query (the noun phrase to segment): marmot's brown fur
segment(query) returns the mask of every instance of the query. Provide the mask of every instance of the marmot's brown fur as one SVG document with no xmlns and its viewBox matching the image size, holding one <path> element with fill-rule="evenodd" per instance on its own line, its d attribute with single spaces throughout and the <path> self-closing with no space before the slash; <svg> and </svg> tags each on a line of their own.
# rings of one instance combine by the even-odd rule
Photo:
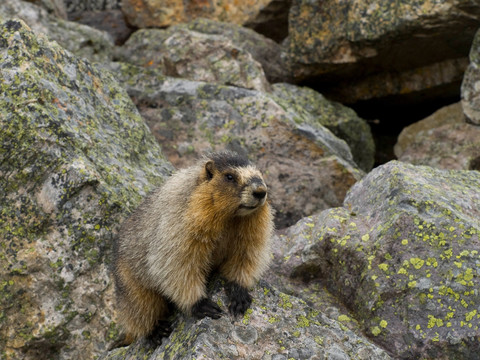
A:
<svg viewBox="0 0 480 360">
<path fill-rule="evenodd" d="M 179 310 L 197 317 L 209 316 L 218 319 L 223 311 L 206 296 L 206 280 L 212 270 L 216 268 L 227 281 L 227 294 L 231 302 L 229 308 L 233 315 L 243 314 L 249 306 L 252 300 L 247 288 L 251 287 L 267 267 L 270 259 L 269 243 L 273 227 L 272 211 L 267 201 L 267 188 L 260 172 L 244 158 L 232 152 L 212 153 L 193 166 L 179 171 L 173 175 L 159 188 L 147 197 L 135 212 L 122 225 L 114 248 L 114 273 L 116 281 L 120 323 L 127 329 L 127 343 L 141 336 L 155 335 L 154 327 L 162 326 L 169 315 L 169 304 L 174 304 Z"/>
</svg>

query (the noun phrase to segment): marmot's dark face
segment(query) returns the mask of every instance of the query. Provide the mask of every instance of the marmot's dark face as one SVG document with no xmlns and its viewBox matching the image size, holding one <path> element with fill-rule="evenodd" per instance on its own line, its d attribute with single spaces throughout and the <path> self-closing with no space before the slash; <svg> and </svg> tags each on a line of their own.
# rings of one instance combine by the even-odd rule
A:
<svg viewBox="0 0 480 360">
<path fill-rule="evenodd" d="M 253 213 L 265 205 L 267 198 L 267 187 L 259 170 L 247 162 L 243 163 L 238 160 L 238 158 L 234 158 L 231 162 L 220 162 L 215 159 L 211 159 L 205 164 L 206 180 L 210 189 L 212 204 L 216 211 L 225 212 L 237 216 L 245 216 Z"/>
</svg>

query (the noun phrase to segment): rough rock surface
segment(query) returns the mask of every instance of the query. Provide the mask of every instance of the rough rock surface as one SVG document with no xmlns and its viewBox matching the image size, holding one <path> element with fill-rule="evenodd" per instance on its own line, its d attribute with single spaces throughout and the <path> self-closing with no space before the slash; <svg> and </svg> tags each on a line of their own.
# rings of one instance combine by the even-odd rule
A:
<svg viewBox="0 0 480 360">
<path fill-rule="evenodd" d="M 67 12 L 65 4 L 63 0 L 33 0 L 29 2 L 39 5 L 46 9 L 49 13 L 53 14 L 58 17 L 66 20 L 68 16 L 67 17 Z"/>
<path fill-rule="evenodd" d="M 67 9 L 68 13 L 72 13 L 82 11 L 108 10 L 120 9 L 121 5 L 121 0 L 63 0 Z"/>
<path fill-rule="evenodd" d="M 374 162 L 375 144 L 369 126 L 366 121 L 358 117 L 353 110 L 335 102 L 329 101 L 319 93 L 307 87 L 299 87 L 289 84 L 284 83 L 273 85 L 273 94 L 289 102 L 291 108 L 299 113 L 308 112 L 307 118 L 312 117 L 335 134 L 339 138 L 345 140 L 350 147 L 354 160 L 362 170 L 367 172 L 372 169 Z"/>
<path fill-rule="evenodd" d="M 350 150 L 344 141 L 339 139 L 307 113 L 297 113 L 286 101 L 266 93 L 238 88 L 164 77 L 153 71 L 126 64 L 116 64 L 113 70 L 122 81 L 171 162 L 178 167 L 183 167 L 192 163 L 205 151 L 229 148 L 248 155 L 263 172 L 271 191 L 272 204 L 277 211 L 276 222 L 279 227 L 284 227 L 311 213 L 341 204 L 348 189 L 363 176 L 363 172 L 354 164 Z"/>
<path fill-rule="evenodd" d="M 288 56 L 292 63 L 292 70 L 295 78 L 300 80 L 313 76 L 322 76 L 323 81 L 331 80 L 333 88 L 340 79 L 353 78 L 367 84 L 369 75 L 384 79 L 376 84 L 381 88 L 387 86 L 390 96 L 394 90 L 399 93 L 411 91 L 407 88 L 415 74 L 414 69 L 423 70 L 419 77 L 426 86 L 439 81 L 443 75 L 433 75 L 430 66 L 442 66 L 453 71 L 445 80 L 458 81 L 459 74 L 457 70 L 468 53 L 475 32 L 480 25 L 480 4 L 469 0 L 441 1 L 421 1 L 417 0 L 401 1 L 325 1 L 316 0 L 312 1 L 293 0 L 289 20 Z M 368 96 L 368 92 L 360 91 L 359 95 Z M 338 88 L 342 88 L 346 84 L 340 83 Z M 355 88 L 355 83 L 347 88 Z M 351 95 L 350 102 L 355 99 Z M 453 62 L 446 66 L 447 61 Z M 406 72 L 404 79 L 402 72 Z"/>
<path fill-rule="evenodd" d="M 252 55 L 255 60 L 259 62 L 262 66 L 269 82 L 273 83 L 278 82 L 288 82 L 290 77 L 285 60 L 282 55 L 284 47 L 250 29 L 239 26 L 235 24 L 205 19 L 197 19 L 187 24 L 188 29 L 206 34 L 211 34 L 222 35 L 231 40 L 234 45 L 243 49 Z"/>
<path fill-rule="evenodd" d="M 160 70 L 165 75 L 213 83 L 230 85 L 263 91 L 267 91 L 269 86 L 261 65 L 247 52 L 233 44 L 227 37 L 220 35 L 204 34 L 190 30 L 183 26 L 175 26 L 167 30 L 151 29 L 139 30 L 133 34 L 119 52 L 119 59 L 141 66 Z"/>
<path fill-rule="evenodd" d="M 122 0 L 122 10 L 130 23 L 136 27 L 140 28 L 157 27 L 166 27 L 180 23 L 184 23 L 196 18 L 207 18 L 241 25 L 252 20 L 258 15 L 262 8 L 268 4 L 273 0 L 246 0 L 242 1 L 234 0 L 208 1 L 200 0 L 202 1 L 188 0 L 190 1 L 178 0 L 159 1 L 155 0 Z"/>
<path fill-rule="evenodd" d="M 122 45 L 127 40 L 134 30 L 127 24 L 125 19 L 121 10 L 106 10 L 102 11 L 82 11 L 69 14 L 69 20 L 77 22 L 108 33 L 111 37 L 116 45 Z"/>
<path fill-rule="evenodd" d="M 392 162 L 375 169 L 353 187 L 345 199 L 344 207 L 325 211 L 318 215 L 303 219 L 288 231 L 293 235 L 289 251 L 276 259 L 277 267 L 283 268 L 285 276 L 311 281 L 320 281 L 352 311 L 372 340 L 391 352 L 396 359 L 477 359 L 480 348 L 478 341 L 480 318 L 478 311 L 480 300 L 477 289 L 480 285 L 480 277 L 478 272 L 480 237 L 480 173 L 476 171 L 442 171 L 426 167 Z"/>
<path fill-rule="evenodd" d="M 391 359 L 386 352 L 371 343 L 366 338 L 358 336 L 338 322 L 328 318 L 299 299 L 279 292 L 263 282 L 262 286 L 256 286 L 252 294 L 254 302 L 243 318 L 235 319 L 226 314 L 216 321 L 208 318 L 196 321 L 189 317 L 180 316 L 176 321 L 174 330 L 168 339 L 164 339 L 161 346 L 157 348 L 149 348 L 143 341 L 139 341 L 128 347 L 114 350 L 101 360 L 113 360 L 141 358 L 146 360 L 163 359 L 219 359 L 223 358 L 236 359 L 346 359 L 364 360 Z M 213 299 L 227 311 L 228 300 L 222 290 L 218 280 L 213 289 Z"/>
<path fill-rule="evenodd" d="M 462 104 L 464 112 L 468 120 L 476 125 L 480 125 L 480 30 L 476 33 L 470 52 L 470 64 L 465 74 L 461 89 Z"/>
<path fill-rule="evenodd" d="M 112 57 L 113 45 L 112 39 L 104 32 L 91 28 L 91 27 L 60 19 L 49 13 L 43 8 L 37 5 L 21 0 L 2 0 L 0 3 L 0 21 L 3 22 L 12 18 L 21 19 L 37 34 L 43 33 L 48 36 L 50 40 L 55 40 L 62 46 L 76 55 L 87 59 L 94 62 L 103 62 L 108 60 Z"/>
<path fill-rule="evenodd" d="M 439 110 L 427 118 L 411 125 L 403 129 L 395 146 L 395 154 L 399 160 L 417 165 L 428 165 L 436 168 L 458 170 L 480 170 L 480 127 L 467 123 L 460 103 L 456 103 Z"/>
<path fill-rule="evenodd" d="M 78 58 L 41 35 L 37 36 L 22 22 L 8 21 L 0 26 L 0 236 L 0 350 L 0 357 L 8 359 L 90 359 L 104 351 L 117 335 L 113 305 L 114 296 L 108 272 L 110 248 L 117 225 L 153 186 L 158 185 L 171 170 L 154 139 L 127 94 L 109 74 Z"/>
</svg>

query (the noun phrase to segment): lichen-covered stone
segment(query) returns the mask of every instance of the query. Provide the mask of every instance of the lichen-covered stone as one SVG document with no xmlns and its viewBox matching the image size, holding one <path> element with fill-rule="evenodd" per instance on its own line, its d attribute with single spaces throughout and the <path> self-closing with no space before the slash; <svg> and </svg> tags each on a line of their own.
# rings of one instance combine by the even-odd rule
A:
<svg viewBox="0 0 480 360">
<path fill-rule="evenodd" d="M 43 8 L 37 5 L 21 0 L 2 0 L 0 3 L 0 21 L 3 22 L 13 18 L 22 20 L 37 34 L 43 33 L 51 40 L 57 41 L 61 46 L 79 56 L 94 62 L 104 62 L 112 58 L 113 42 L 107 33 L 92 28 L 84 25 L 60 19 L 49 13 Z"/>
<path fill-rule="evenodd" d="M 165 75 L 212 83 L 229 85 L 262 91 L 268 90 L 270 86 L 261 65 L 253 59 L 252 55 L 241 48 L 234 45 L 230 39 L 222 35 L 212 34 L 205 34 L 190 30 L 185 26 L 175 26 L 167 30 L 153 29 L 146 29 L 135 32 L 118 52 L 119 59 L 142 67 L 158 69 Z"/>
<path fill-rule="evenodd" d="M 262 170 L 271 191 L 270 199 L 277 211 L 276 222 L 279 227 L 284 227 L 311 213 L 341 204 L 347 191 L 364 174 L 353 161 L 350 150 L 344 141 L 337 138 L 308 113 L 298 113 L 287 101 L 266 93 L 228 86 L 223 86 L 160 76 L 154 71 L 117 63 L 113 70 L 124 81 L 124 85 L 160 143 L 164 152 L 178 168 L 192 164 L 202 152 L 227 148 L 246 154 Z"/>
<path fill-rule="evenodd" d="M 241 25 L 255 18 L 263 7 L 270 3 L 273 0 L 244 0 L 194 1 L 172 0 L 161 1 L 153 0 L 122 0 L 122 10 L 130 23 L 136 27 L 140 28 L 159 27 L 166 27 L 180 23 L 184 23 L 197 18 L 207 18 Z"/>
<path fill-rule="evenodd" d="M 350 148 L 355 161 L 361 169 L 367 172 L 372 169 L 374 162 L 375 145 L 370 128 L 366 121 L 362 119 L 352 110 L 338 103 L 327 100 L 324 96 L 317 92 L 306 87 L 300 87 L 289 84 L 284 83 L 273 85 L 273 94 L 287 101 L 296 112 L 301 113 L 306 112 L 310 115 L 305 118 L 312 118 L 330 130 L 338 137 L 346 141 Z"/>
<path fill-rule="evenodd" d="M 476 171 L 442 171 L 426 167 L 392 162 L 375 169 L 351 189 L 342 208 L 328 210 L 299 222 L 290 232 L 296 236 L 289 241 L 301 241 L 303 248 L 291 246 L 292 250 L 284 255 L 289 269 L 288 277 L 320 281 L 335 295 L 340 298 L 354 314 L 372 340 L 390 351 L 398 359 L 476 359 L 479 351 L 480 299 L 477 289 L 480 285 L 480 277 L 477 270 L 480 262 L 480 173 Z"/>
<path fill-rule="evenodd" d="M 438 96 L 438 88 L 442 87 L 453 96 L 457 94 L 471 42 L 476 30 L 480 25 L 480 4 L 467 0 L 444 1 L 440 0 L 373 1 L 293 0 L 289 18 L 289 32 L 287 52 L 294 78 L 298 80 L 319 76 L 315 83 L 322 85 L 322 94 L 332 94 L 337 101 L 352 103 L 360 100 L 397 95 L 412 101 L 405 95 L 419 92 L 428 97 Z M 452 86 L 457 92 L 452 92 Z"/>
<path fill-rule="evenodd" d="M 403 129 L 394 148 L 396 157 L 401 161 L 417 165 L 426 165 L 442 169 L 463 170 L 480 170 L 480 127 L 467 123 L 460 103 L 456 103 L 439 110 L 427 118 L 411 125 Z"/>
<path fill-rule="evenodd" d="M 90 359 L 102 352 L 115 340 L 118 332 L 115 321 L 113 288 L 108 274 L 109 254 L 117 225 L 148 191 L 160 183 L 172 168 L 164 158 L 159 147 L 128 96 L 111 75 L 76 57 L 42 35 L 36 36 L 23 22 L 9 21 L 0 25 L 0 240 L 0 357 L 8 359 L 34 359 L 45 358 L 68 359 Z"/>
<path fill-rule="evenodd" d="M 196 321 L 190 317 L 178 316 L 174 324 L 174 330 L 170 337 L 162 340 L 162 345 L 155 349 L 140 340 L 126 348 L 115 349 L 101 360 L 136 359 L 141 358 L 146 360 L 163 359 L 247 359 L 338 359 L 372 360 L 390 359 L 387 353 L 362 336 L 358 336 L 338 322 L 328 318 L 299 299 L 279 292 L 262 281 L 251 293 L 254 299 L 251 307 L 242 318 L 234 319 L 226 313 L 222 318 L 215 320 L 208 318 Z M 227 312 L 228 300 L 221 288 L 223 288 L 218 280 L 213 289 L 213 299 Z"/>
<path fill-rule="evenodd" d="M 290 81 L 290 75 L 283 55 L 283 46 L 282 46 L 252 30 L 230 23 L 217 21 L 206 19 L 196 19 L 185 25 L 191 30 L 207 34 L 211 34 L 222 35 L 231 40 L 234 45 L 246 51 L 252 55 L 254 59 L 262 65 L 267 78 L 270 83 L 282 82 L 286 82 Z"/>
<path fill-rule="evenodd" d="M 465 114 L 468 120 L 476 125 L 480 125 L 480 30 L 476 33 L 470 52 L 470 63 L 465 74 L 461 88 L 462 106 Z"/>
</svg>

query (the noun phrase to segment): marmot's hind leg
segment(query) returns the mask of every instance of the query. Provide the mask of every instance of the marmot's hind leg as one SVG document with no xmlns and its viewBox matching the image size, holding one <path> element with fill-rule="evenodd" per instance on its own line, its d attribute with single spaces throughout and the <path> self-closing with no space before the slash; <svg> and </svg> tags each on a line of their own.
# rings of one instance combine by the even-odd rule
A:
<svg viewBox="0 0 480 360">
<path fill-rule="evenodd" d="M 127 340 L 131 342 L 136 339 L 142 337 L 147 337 L 151 335 L 161 320 L 166 320 L 169 315 L 169 305 L 165 298 L 157 293 L 140 285 L 138 281 L 130 276 L 130 272 L 128 268 L 117 265 L 117 280 L 119 321 L 127 331 Z M 164 328 L 163 333 L 167 332 Z"/>
</svg>

